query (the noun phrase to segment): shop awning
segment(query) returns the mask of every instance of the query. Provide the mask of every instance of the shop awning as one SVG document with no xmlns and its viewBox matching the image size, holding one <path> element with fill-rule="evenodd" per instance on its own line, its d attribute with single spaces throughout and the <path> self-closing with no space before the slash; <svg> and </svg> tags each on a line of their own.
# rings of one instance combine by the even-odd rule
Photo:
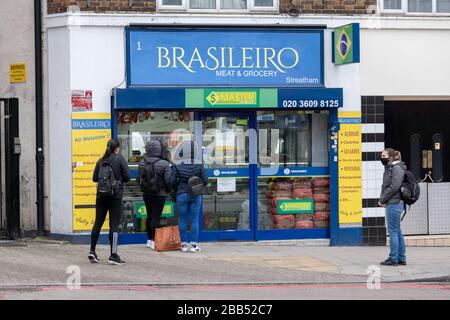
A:
<svg viewBox="0 0 450 320">
<path fill-rule="evenodd" d="M 166 88 L 144 87 L 129 87 L 131 88 L 114 89 L 113 104 L 113 108 L 122 110 L 137 109 L 182 109 L 186 108 L 193 109 L 213 109 L 236 108 L 247 109 L 276 108 L 291 109 L 289 108 L 304 109 L 315 109 L 338 108 L 343 106 L 343 88 L 337 88 L 220 88 Z"/>
</svg>

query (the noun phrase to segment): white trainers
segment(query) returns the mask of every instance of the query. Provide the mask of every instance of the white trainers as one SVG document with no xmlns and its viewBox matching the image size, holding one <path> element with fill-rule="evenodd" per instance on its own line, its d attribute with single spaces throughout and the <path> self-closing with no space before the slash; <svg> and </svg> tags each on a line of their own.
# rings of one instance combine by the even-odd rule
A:
<svg viewBox="0 0 450 320">
<path fill-rule="evenodd" d="M 155 245 L 154 241 L 150 240 L 148 240 L 146 246 L 151 249 L 154 250 L 155 250 Z"/>
<path fill-rule="evenodd" d="M 187 252 L 188 250 L 188 248 L 186 244 L 182 244 L 181 249 L 183 252 Z"/>
<path fill-rule="evenodd" d="M 201 248 L 197 245 L 192 245 L 191 249 L 189 250 L 192 252 L 200 252 L 201 250 Z"/>
</svg>

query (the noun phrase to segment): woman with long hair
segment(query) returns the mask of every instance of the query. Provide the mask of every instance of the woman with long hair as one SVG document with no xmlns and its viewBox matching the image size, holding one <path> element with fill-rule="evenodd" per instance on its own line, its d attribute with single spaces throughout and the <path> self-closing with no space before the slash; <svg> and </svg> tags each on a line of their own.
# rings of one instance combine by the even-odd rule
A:
<svg viewBox="0 0 450 320">
<path fill-rule="evenodd" d="M 111 254 L 108 261 L 110 264 L 121 265 L 125 262 L 117 255 L 118 237 L 118 229 L 122 213 L 123 183 L 130 181 L 130 174 L 127 162 L 120 153 L 120 145 L 118 141 L 112 139 L 108 141 L 106 150 L 103 156 L 97 161 L 93 175 L 93 181 L 97 183 L 96 212 L 96 216 L 91 235 L 91 246 L 88 258 L 93 263 L 98 263 L 100 261 L 95 251 L 100 232 L 106 218 L 109 211 L 109 238 L 111 250 Z"/>
</svg>

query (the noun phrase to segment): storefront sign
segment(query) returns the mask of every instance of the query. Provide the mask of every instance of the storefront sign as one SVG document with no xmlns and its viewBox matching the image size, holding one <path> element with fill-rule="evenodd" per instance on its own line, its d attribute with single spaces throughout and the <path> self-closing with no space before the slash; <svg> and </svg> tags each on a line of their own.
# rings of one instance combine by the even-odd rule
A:
<svg viewBox="0 0 450 320">
<path fill-rule="evenodd" d="M 353 227 L 351 226 L 361 227 L 362 223 L 362 170 L 361 125 L 361 112 L 340 112 L 339 117 L 340 127 L 338 148 L 339 186 L 339 221 L 340 227 Z"/>
<path fill-rule="evenodd" d="M 147 214 L 146 207 L 144 202 L 135 202 L 135 212 L 136 218 L 140 218 L 147 219 Z M 166 201 L 165 205 L 164 205 L 161 217 L 173 217 L 174 215 L 174 203 L 171 201 Z"/>
<path fill-rule="evenodd" d="M 222 89 L 220 90 L 214 89 L 210 90 L 205 90 L 205 94 L 206 96 L 205 101 L 206 107 L 219 107 L 221 108 L 229 106 L 239 107 L 254 106 L 258 106 L 258 100 L 259 90 L 233 89 Z"/>
<path fill-rule="evenodd" d="M 360 63 L 360 54 L 359 23 L 353 23 L 336 28 L 332 35 L 333 49 L 332 59 L 334 64 L 339 65 L 351 63 Z"/>
<path fill-rule="evenodd" d="M 279 200 L 277 203 L 277 208 L 278 214 L 309 214 L 314 213 L 314 203 L 313 199 L 299 199 L 297 200 Z"/>
<path fill-rule="evenodd" d="M 105 150 L 107 142 L 111 137 L 111 115 L 108 113 L 94 113 L 90 114 L 78 113 L 72 113 L 72 186 L 73 216 L 73 231 L 91 231 L 95 219 L 96 185 L 92 180 L 93 172 L 97 161 L 103 154 Z M 108 220 L 103 226 L 108 227 Z"/>
<path fill-rule="evenodd" d="M 72 90 L 71 95 L 71 97 L 72 111 L 76 112 L 77 111 L 92 111 L 92 90 Z"/>
<path fill-rule="evenodd" d="M 25 63 L 22 63 L 18 64 L 11 64 L 10 67 L 10 83 L 21 83 L 26 82 L 26 65 Z"/>
<path fill-rule="evenodd" d="M 127 86 L 276 86 L 285 86 L 306 87 L 323 86 L 323 30 L 260 30 L 200 29 L 196 30 L 178 29 L 155 30 L 128 28 L 127 33 Z"/>
</svg>

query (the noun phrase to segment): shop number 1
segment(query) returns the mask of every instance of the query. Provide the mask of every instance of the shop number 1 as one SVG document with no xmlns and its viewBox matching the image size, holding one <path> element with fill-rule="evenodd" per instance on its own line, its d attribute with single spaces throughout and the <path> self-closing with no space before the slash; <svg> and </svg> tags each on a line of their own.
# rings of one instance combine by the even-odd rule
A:
<svg viewBox="0 0 450 320">
<path fill-rule="evenodd" d="M 282 107 L 285 108 L 319 108 L 317 107 L 324 108 L 333 108 L 339 107 L 339 100 L 287 100 L 283 100 Z"/>
</svg>

